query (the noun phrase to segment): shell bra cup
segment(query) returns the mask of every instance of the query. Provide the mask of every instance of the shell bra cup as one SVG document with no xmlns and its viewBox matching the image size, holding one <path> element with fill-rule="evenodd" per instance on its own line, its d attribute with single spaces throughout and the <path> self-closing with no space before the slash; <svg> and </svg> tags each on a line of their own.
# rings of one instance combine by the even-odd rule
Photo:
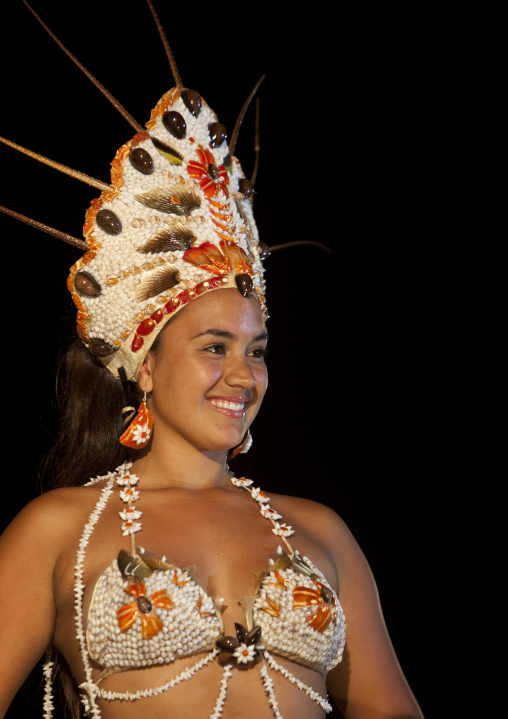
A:
<svg viewBox="0 0 508 719">
<path fill-rule="evenodd" d="M 193 578 L 193 570 L 179 568 L 165 558 L 134 545 L 134 534 L 141 529 L 140 513 L 133 504 L 139 497 L 138 478 L 129 472 L 131 464 L 124 464 L 114 472 L 91 481 L 108 480 L 84 530 L 78 551 L 75 588 L 78 635 L 86 678 L 80 687 L 85 708 L 93 717 L 101 717 L 96 699 L 133 701 L 160 693 L 191 677 L 220 654 L 225 655 L 224 675 L 211 719 L 221 717 L 228 682 L 235 665 L 254 666 L 257 655 L 262 657 L 260 674 L 275 717 L 281 717 L 267 668 L 280 673 L 328 712 L 332 710 L 327 700 L 297 678 L 285 667 L 278 664 L 272 655 L 278 655 L 317 671 L 324 675 L 341 661 L 345 642 L 345 620 L 338 598 L 324 576 L 310 560 L 293 550 L 287 539 L 294 532 L 269 505 L 269 498 L 248 480 L 231 478 L 231 482 L 243 491 L 248 491 L 259 506 L 260 513 L 273 525 L 272 531 L 287 546 L 285 551 L 280 545 L 269 559 L 267 569 L 260 578 L 256 594 L 238 599 L 245 612 L 245 625 L 235 624 L 237 637 L 224 636 L 221 612 L 221 598 L 211 598 Z M 128 507 L 121 514 L 123 535 L 131 535 L 131 554 L 123 549 L 98 580 L 94 589 L 85 629 L 83 607 L 85 550 L 92 532 L 116 484 L 120 486 L 120 496 Z M 103 677 L 114 672 L 170 664 L 175 659 L 208 653 L 164 685 L 134 692 L 105 691 L 99 685 Z M 97 681 L 93 679 L 90 658 L 105 669 Z M 50 680 L 51 666 L 46 664 L 46 700 L 50 701 Z"/>
<path fill-rule="evenodd" d="M 192 578 L 191 574 L 178 568 L 156 571 L 141 583 L 133 583 L 123 577 L 116 559 L 97 581 L 89 611 L 86 637 L 90 657 L 106 669 L 131 669 L 167 663 L 215 648 L 215 641 L 223 634 L 220 607 Z M 291 567 L 269 571 L 260 584 L 257 593 L 251 598 L 243 598 L 242 604 L 247 607 L 246 625 L 250 628 L 257 626 L 261 628 L 261 643 L 267 650 L 325 674 L 341 661 L 344 643 L 344 617 L 337 598 L 320 572 L 307 558 L 303 558 L 314 578 L 303 575 Z M 122 631 L 123 615 L 133 622 Z M 326 588 L 331 594 L 331 601 L 325 603 L 322 593 L 329 597 Z M 149 629 L 155 615 L 162 625 L 158 630 L 159 621 Z M 141 593 L 135 590 L 141 586 Z"/>
</svg>

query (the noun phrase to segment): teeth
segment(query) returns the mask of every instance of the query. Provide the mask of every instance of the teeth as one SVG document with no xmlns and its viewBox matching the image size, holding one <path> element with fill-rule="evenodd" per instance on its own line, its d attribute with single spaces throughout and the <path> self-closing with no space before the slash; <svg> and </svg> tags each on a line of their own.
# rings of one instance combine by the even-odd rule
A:
<svg viewBox="0 0 508 719">
<path fill-rule="evenodd" d="M 235 411 L 242 411 L 246 405 L 243 403 L 236 403 L 228 401 L 217 400 L 211 400 L 212 405 L 216 406 L 219 408 L 229 409 Z"/>
</svg>

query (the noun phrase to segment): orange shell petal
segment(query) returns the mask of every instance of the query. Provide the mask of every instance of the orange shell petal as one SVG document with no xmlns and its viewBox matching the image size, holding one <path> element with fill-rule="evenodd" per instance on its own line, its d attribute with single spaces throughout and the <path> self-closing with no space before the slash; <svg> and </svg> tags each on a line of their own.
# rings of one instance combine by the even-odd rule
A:
<svg viewBox="0 0 508 719">
<path fill-rule="evenodd" d="M 280 611 L 280 607 L 268 597 L 266 597 L 266 601 L 271 606 L 267 607 L 262 607 L 263 610 L 269 614 L 274 617 L 279 616 Z"/>
<path fill-rule="evenodd" d="M 318 592 L 315 590 L 302 586 L 296 586 L 293 591 L 293 607 L 297 608 L 320 604 L 322 600 Z"/>
<path fill-rule="evenodd" d="M 136 602 L 129 604 L 124 606 L 117 610 L 117 618 L 120 629 L 123 632 L 127 630 L 131 627 L 139 613 L 139 610 Z"/>
<path fill-rule="evenodd" d="M 151 597 L 152 604 L 156 607 L 165 609 L 170 610 L 173 606 L 172 601 L 163 590 L 154 593 Z"/>
<path fill-rule="evenodd" d="M 159 617 L 155 614 L 143 614 L 141 618 L 142 624 L 142 635 L 144 639 L 149 639 L 157 634 L 163 627 L 163 623 Z"/>
<path fill-rule="evenodd" d="M 313 629 L 318 631 L 322 633 L 326 630 L 331 620 L 331 611 L 329 605 L 324 604 L 320 607 L 312 614 L 307 617 L 306 621 Z"/>
<path fill-rule="evenodd" d="M 138 582 L 129 585 L 124 591 L 136 598 L 140 596 L 146 596 L 146 590 L 144 582 Z"/>
</svg>

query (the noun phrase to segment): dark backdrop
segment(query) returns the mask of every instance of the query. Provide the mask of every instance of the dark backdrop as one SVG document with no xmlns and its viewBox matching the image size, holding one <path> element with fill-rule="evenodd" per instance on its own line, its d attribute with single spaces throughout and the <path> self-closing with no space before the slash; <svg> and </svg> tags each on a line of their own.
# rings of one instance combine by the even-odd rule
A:
<svg viewBox="0 0 508 719">
<path fill-rule="evenodd" d="M 324 14 L 275 16 L 267 9 L 215 3 L 204 16 L 158 1 L 158 10 L 174 51 L 184 84 L 200 92 L 230 131 L 247 94 L 262 72 L 267 74 L 261 89 L 261 153 L 255 209 L 261 237 L 268 245 L 305 237 L 326 243 L 333 251 L 332 256 L 310 247 L 276 253 L 266 261 L 270 317 L 270 390 L 253 429 L 254 447 L 238 468 L 269 490 L 312 498 L 332 506 L 346 521 L 365 552 L 376 577 L 388 627 L 403 668 L 425 713 L 433 704 L 430 670 L 432 619 L 428 606 L 431 564 L 436 558 L 435 493 L 444 489 L 436 458 L 443 439 L 434 393 L 441 339 L 436 324 L 436 278 L 429 270 L 420 212 L 415 210 L 415 198 L 424 183 L 414 159 L 423 127 L 422 113 L 409 94 L 419 74 L 410 50 L 411 38 L 393 31 L 389 17 L 340 15 L 333 24 Z M 80 251 L 0 215 L 3 253 L 4 447 L 18 452 L 16 468 L 3 477 L 10 489 L 6 520 L 34 495 L 38 465 L 55 431 L 51 404 L 56 360 L 74 326 L 75 311 L 65 286 L 68 270 Z M 134 131 L 44 33 L 20 2 L 3 11 L 1 135 L 108 182 L 110 159 Z M 77 2 L 65 8 L 33 1 L 47 23 L 141 124 L 173 81 L 148 11 L 143 2 Z M 80 238 L 85 209 L 97 191 L 1 146 L 2 204 Z M 236 151 L 248 175 L 253 164 L 253 111 L 245 120 Z M 35 702 L 33 687 L 25 690 L 8 717 L 22 717 Z"/>
</svg>

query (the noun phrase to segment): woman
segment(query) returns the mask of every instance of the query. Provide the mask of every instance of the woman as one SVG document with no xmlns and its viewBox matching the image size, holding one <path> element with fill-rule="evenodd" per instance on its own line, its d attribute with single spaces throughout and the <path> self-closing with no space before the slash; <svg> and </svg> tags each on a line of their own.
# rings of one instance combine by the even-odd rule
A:
<svg viewBox="0 0 508 719">
<path fill-rule="evenodd" d="M 222 695 L 228 681 L 223 716 L 274 716 L 275 700 L 283 716 L 323 716 L 323 706 L 326 686 L 310 655 L 301 664 L 273 653 L 271 669 L 274 661 L 310 689 L 302 693 L 278 671 L 259 681 L 264 662 L 265 627 L 282 614 L 276 600 L 290 593 L 315 636 L 332 632 L 337 661 L 342 650 L 342 609 L 348 620 L 348 639 L 343 660 L 328 675 L 329 690 L 346 717 L 421 716 L 396 664 L 383 626 L 370 573 L 352 538 L 333 512 L 305 500 L 271 496 L 270 504 L 293 529 L 274 537 L 270 521 L 257 510 L 267 505 L 249 497 L 249 485 L 234 485 L 226 468 L 227 451 L 242 444 L 267 388 L 263 351 L 266 342 L 259 275 L 227 253 L 231 265 L 224 274 L 229 282 L 183 304 L 161 331 L 157 342 L 149 347 L 145 335 L 133 332 L 144 339 L 133 366 L 119 363 L 127 372 L 123 378 L 113 361 L 119 380 L 136 380 L 154 416 L 154 434 L 126 475 L 139 477 L 140 498 L 135 511 L 143 511 L 142 526 L 133 548 L 130 535 L 124 536 L 118 514 L 127 512 L 117 487 L 103 508 L 77 570 L 85 589 L 82 601 L 77 590 L 78 643 L 76 637 L 74 566 L 84 527 L 111 478 L 87 487 L 69 487 L 43 496 L 21 514 L 3 537 L 2 557 L 9 557 L 7 572 L 17 593 L 3 597 L 10 621 L 2 627 L 2 710 L 28 671 L 51 641 L 65 658 L 85 697 L 99 690 L 137 693 L 180 676 L 191 660 L 176 658 L 160 667 L 126 669 L 98 680 L 107 661 L 100 645 L 101 598 L 92 601 L 94 586 L 107 568 L 126 574 L 120 591 L 124 591 L 125 623 L 118 625 L 120 636 L 139 626 L 161 633 L 157 619 L 178 607 L 177 596 L 191 586 L 198 597 L 190 609 L 196 622 L 202 620 L 218 632 L 220 652 L 190 680 L 185 679 L 161 694 L 127 703 L 94 696 L 103 716 L 138 715 L 140 710 L 150 716 L 220 716 Z M 145 570 L 171 577 L 174 585 L 157 598 L 141 593 L 139 577 L 129 574 L 131 564 L 148 557 L 136 548 L 141 543 L 149 552 L 168 556 L 161 567 Z M 263 625 L 260 638 L 246 620 L 253 607 L 238 599 L 255 596 L 262 577 L 264 593 L 255 614 Z M 204 207 L 209 199 L 196 166 L 192 179 Z M 189 254 L 186 261 L 206 272 L 210 263 Z M 86 620 L 91 605 L 92 639 L 83 645 Z M 244 274 L 252 278 L 258 297 L 237 279 Z M 206 241 L 206 233 L 196 235 L 186 253 Z M 121 549 L 129 556 L 123 564 L 115 559 Z M 95 227 L 94 233 L 105 242 L 104 227 Z M 255 236 L 247 250 L 259 255 Z M 230 176 L 230 184 L 239 192 L 239 178 Z M 90 413 L 87 428 L 101 419 Z M 297 561 L 293 548 L 311 561 Z M 88 271 L 81 266 L 74 268 L 73 277 Z M 219 200 L 226 202 L 226 191 L 219 187 Z M 236 218 L 253 229 L 251 218 Z M 89 450 L 87 435 L 81 434 L 84 449 Z M 67 462 L 70 483 L 77 481 Z M 188 565 L 196 565 L 196 571 L 180 572 Z M 76 357 L 69 361 L 71 381 Z M 274 552 L 277 566 L 266 563 Z M 137 597 L 124 590 L 136 586 Z M 106 463 L 97 473 L 115 468 Z M 111 364 L 97 371 L 106 376 Z M 26 568 L 25 556 L 30 556 L 30 572 Z M 142 637 L 138 643 L 148 642 L 154 637 Z M 116 199 L 106 198 L 102 209 Z M 87 345 L 95 338 L 88 330 Z M 150 609 L 146 601 L 162 605 Z M 82 385 L 73 388 L 85 396 Z M 92 682 L 85 672 L 88 661 Z"/>
<path fill-rule="evenodd" d="M 140 370 L 139 387 L 151 395 L 148 405 L 154 415 L 154 437 L 130 471 L 139 476 L 140 499 L 136 506 L 143 510 L 142 544 L 155 553 L 164 554 L 178 567 L 197 565 L 197 580 L 209 596 L 223 595 L 224 634 L 235 636 L 234 622 L 247 623 L 237 598 L 254 594 L 256 581 L 252 570 L 266 570 L 266 560 L 278 545 L 269 521 L 260 515 L 248 492 L 232 486 L 226 464 L 228 449 L 240 444 L 258 410 L 268 384 L 265 361 L 266 331 L 257 300 L 229 289 L 210 293 L 191 303 L 166 326 L 155 352 L 149 352 Z M 43 495 L 20 514 L 3 538 L 2 556 L 8 558 L 9 572 L 17 596 L 33 596 L 34 608 L 12 598 L 7 612 L 12 621 L 3 626 L 2 709 L 52 639 L 69 664 L 78 684 L 85 680 L 75 636 L 73 581 L 74 557 L 80 535 L 104 485 L 104 479 L 95 486 L 62 489 Z M 269 502 L 296 531 L 291 544 L 320 568 L 336 592 L 340 577 L 339 599 L 349 624 L 345 661 L 328 674 L 327 688 L 346 717 L 421 717 L 420 713 L 398 667 L 383 624 L 370 571 L 350 534 L 333 512 L 308 500 L 273 496 Z M 156 697 L 139 700 L 149 716 L 209 716 L 223 674 L 218 661 L 190 680 Z M 86 552 L 84 614 L 86 618 L 94 584 L 119 548 L 130 549 L 129 537 L 121 538 L 118 515 L 123 503 L 112 497 L 102 514 Z M 229 683 L 224 716 L 272 717 L 256 670 L 239 668 Z M 190 663 L 178 658 L 173 665 L 118 673 L 104 679 L 103 689 L 135 691 L 166 682 Z M 275 691 L 282 716 L 322 717 L 323 709 L 281 677 L 274 677 Z M 314 670 L 277 658 L 292 674 L 322 695 L 326 692 L 323 678 Z M 139 703 L 106 703 L 101 708 L 103 717 L 138 715 Z M 17 559 L 31 552 L 32 561 L 29 574 Z"/>
</svg>

